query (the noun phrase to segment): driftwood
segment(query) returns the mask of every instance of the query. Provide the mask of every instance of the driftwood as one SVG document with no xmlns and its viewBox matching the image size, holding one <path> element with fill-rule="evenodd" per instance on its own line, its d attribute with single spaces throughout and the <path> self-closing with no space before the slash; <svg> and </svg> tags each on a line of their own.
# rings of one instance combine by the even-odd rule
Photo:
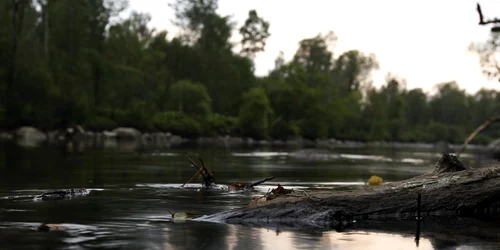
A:
<svg viewBox="0 0 500 250">
<path fill-rule="evenodd" d="M 271 180 L 275 178 L 274 176 L 267 178 L 253 183 L 246 185 L 246 188 L 249 188 L 254 187 L 263 183 Z"/>
<path fill-rule="evenodd" d="M 187 182 L 182 185 L 182 187 L 191 181 L 196 177 L 199 175 L 201 175 L 203 179 L 203 186 L 206 188 L 211 188 L 215 183 L 214 173 L 213 171 L 211 172 L 209 171 L 201 158 L 199 158 L 201 165 L 196 164 L 189 156 L 186 156 L 189 161 L 191 162 L 192 166 L 196 168 L 197 169 L 197 173 Z"/>
<path fill-rule="evenodd" d="M 243 190 L 252 189 L 252 188 L 275 178 L 274 176 L 267 178 L 253 183 L 247 184 L 237 183 L 233 183 L 228 186 L 228 189 L 232 191 L 239 190 Z"/>
<path fill-rule="evenodd" d="M 443 154 L 443 155 L 435 165 L 435 168 L 434 173 L 454 172 L 459 171 L 466 170 L 467 168 L 458 158 L 458 157 L 453 155 L 447 154 Z"/>
<path fill-rule="evenodd" d="M 372 187 L 368 186 L 363 186 L 357 189 L 340 191 L 308 191 L 315 199 L 302 195 L 297 192 L 281 196 L 269 201 L 259 203 L 250 208 L 242 208 L 198 218 L 198 220 L 259 225 L 276 224 L 290 224 L 308 227 L 331 227 L 356 219 L 399 218 L 407 216 L 414 217 L 418 211 L 417 200 L 418 194 L 421 193 L 421 204 L 420 208 L 423 218 L 427 215 L 444 215 L 449 214 L 456 216 L 487 214 L 500 212 L 500 166 L 488 168 L 466 169 L 459 171 L 463 165 L 454 165 L 452 160 L 458 160 L 445 154 L 440 162 L 447 163 L 437 166 L 435 171 L 403 181 L 395 182 Z"/>
</svg>

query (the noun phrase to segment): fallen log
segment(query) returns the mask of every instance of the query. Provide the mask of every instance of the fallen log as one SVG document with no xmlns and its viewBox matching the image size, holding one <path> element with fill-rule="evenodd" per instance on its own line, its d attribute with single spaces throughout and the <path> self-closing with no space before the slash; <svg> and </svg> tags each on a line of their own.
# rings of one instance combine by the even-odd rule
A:
<svg viewBox="0 0 500 250">
<path fill-rule="evenodd" d="M 197 220 L 233 223 L 247 223 L 265 225 L 271 223 L 301 225 L 307 227 L 331 227 L 356 219 L 400 218 L 407 216 L 415 217 L 418 209 L 416 197 L 421 193 L 421 202 L 420 206 L 422 217 L 429 215 L 444 215 L 448 214 L 463 216 L 496 213 L 500 213 L 500 166 L 487 168 L 473 169 L 466 168 L 457 158 L 451 155 L 444 154 L 432 172 L 406 180 L 375 186 L 362 186 L 358 189 L 339 191 L 308 191 L 309 195 L 305 195 L 297 192 L 280 196 L 274 199 L 256 204 L 248 208 L 242 208 L 201 217 Z"/>
</svg>

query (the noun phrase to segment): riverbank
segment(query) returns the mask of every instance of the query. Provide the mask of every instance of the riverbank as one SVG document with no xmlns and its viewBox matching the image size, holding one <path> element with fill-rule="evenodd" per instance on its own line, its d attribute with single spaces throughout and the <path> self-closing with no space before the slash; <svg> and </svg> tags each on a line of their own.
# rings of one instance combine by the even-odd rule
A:
<svg viewBox="0 0 500 250">
<path fill-rule="evenodd" d="M 310 140 L 302 138 L 298 138 L 286 140 L 256 140 L 251 138 L 237 137 L 227 135 L 222 136 L 191 138 L 186 138 L 167 132 L 162 132 L 144 133 L 134 128 L 120 127 L 110 131 L 94 131 L 86 130 L 80 126 L 74 126 L 64 130 L 42 131 L 33 127 L 23 127 L 10 131 L 0 131 L 0 141 L 12 141 L 21 146 L 32 147 L 36 146 L 69 143 L 73 144 L 78 147 L 117 147 L 121 145 L 126 145 L 140 147 L 149 147 L 168 148 L 185 145 L 210 146 L 235 148 L 240 147 L 266 146 L 281 147 L 334 149 L 337 148 L 354 149 L 359 148 L 402 148 L 445 151 L 455 152 L 462 146 L 459 144 L 453 144 L 445 142 L 428 143 L 410 142 L 398 142 L 376 141 L 367 142 L 330 139 L 324 139 Z M 469 145 L 467 150 L 480 151 L 490 150 L 491 146 L 484 145 Z"/>
<path fill-rule="evenodd" d="M 64 130 L 42 131 L 33 127 L 23 127 L 10 131 L 0 131 L 0 141 L 11 141 L 21 146 L 32 147 L 44 145 L 63 144 L 72 144 L 77 147 L 100 147 L 109 148 L 118 147 L 122 145 L 137 147 L 147 147 L 168 148 L 185 145 L 210 146 L 235 148 L 242 147 L 265 146 L 282 147 L 331 149 L 340 148 L 350 149 L 363 148 L 402 148 L 445 151 L 456 152 L 462 145 L 444 142 L 430 143 L 418 143 L 375 141 L 368 142 L 352 141 L 347 141 L 332 139 L 324 139 L 310 140 L 302 138 L 298 138 L 286 140 L 255 140 L 251 138 L 237 137 L 227 135 L 222 136 L 191 138 L 186 138 L 167 132 L 144 133 L 134 128 L 120 127 L 110 131 L 94 131 L 86 130 L 80 126 L 74 126 Z M 467 149 L 475 151 L 484 151 L 490 148 L 486 145 L 469 145 Z"/>
</svg>

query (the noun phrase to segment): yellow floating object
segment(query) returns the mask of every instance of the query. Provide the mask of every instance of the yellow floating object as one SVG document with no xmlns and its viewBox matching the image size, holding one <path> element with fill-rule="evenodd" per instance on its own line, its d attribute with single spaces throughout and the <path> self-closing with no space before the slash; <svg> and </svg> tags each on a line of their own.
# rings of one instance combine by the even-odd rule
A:
<svg viewBox="0 0 500 250">
<path fill-rule="evenodd" d="M 375 175 L 374 175 L 372 176 L 371 176 L 368 182 L 369 185 L 372 186 L 379 185 L 385 181 L 380 177 Z"/>
</svg>

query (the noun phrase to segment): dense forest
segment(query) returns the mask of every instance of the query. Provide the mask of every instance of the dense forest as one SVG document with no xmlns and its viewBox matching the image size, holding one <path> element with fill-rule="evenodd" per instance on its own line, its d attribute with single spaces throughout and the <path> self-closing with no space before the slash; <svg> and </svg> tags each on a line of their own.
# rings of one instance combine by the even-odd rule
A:
<svg viewBox="0 0 500 250">
<path fill-rule="evenodd" d="M 282 54 L 277 56 L 274 69 L 265 77 L 255 77 L 253 59 L 256 54 L 264 50 L 272 26 L 254 10 L 249 10 L 247 21 L 239 26 L 230 17 L 217 14 L 218 0 L 176 0 L 171 6 L 175 11 L 174 22 L 182 32 L 172 39 L 167 39 L 167 31 L 158 31 L 147 27 L 151 18 L 148 14 L 133 12 L 126 18 L 119 18 L 129 3 L 123 0 L 5 0 L 0 3 L 0 128 L 9 129 L 29 125 L 48 130 L 79 124 L 93 130 L 107 130 L 123 125 L 146 131 L 167 131 L 187 137 L 227 135 L 281 139 L 299 137 L 310 138 L 331 138 L 357 140 L 418 141 L 441 141 L 460 142 L 477 126 L 500 109 L 500 95 L 496 91 L 483 89 L 470 96 L 454 82 L 438 83 L 431 95 L 420 89 L 406 89 L 404 79 L 389 75 L 381 88 L 373 88 L 369 74 L 379 66 L 376 57 L 354 49 L 335 56 L 331 50 L 337 38 L 332 31 L 299 41 L 297 51 L 291 61 L 285 61 Z M 486 142 L 500 136 L 500 129 L 490 129 L 477 138 L 475 142 Z M 231 37 L 238 34 L 242 41 L 236 43 L 231 42 Z"/>
</svg>

